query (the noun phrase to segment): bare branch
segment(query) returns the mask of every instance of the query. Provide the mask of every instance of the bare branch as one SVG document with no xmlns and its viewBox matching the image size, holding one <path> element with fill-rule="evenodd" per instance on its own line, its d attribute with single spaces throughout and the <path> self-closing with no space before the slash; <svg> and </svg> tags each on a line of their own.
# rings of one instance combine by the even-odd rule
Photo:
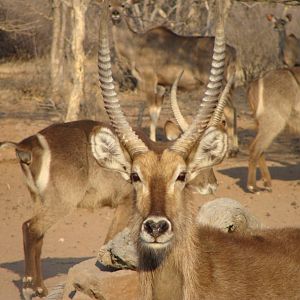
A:
<svg viewBox="0 0 300 300">
<path fill-rule="evenodd" d="M 26 23 L 17 23 L 16 21 L 8 20 L 6 21 L 4 21 L 0 22 L 0 30 L 7 32 L 12 32 L 16 33 L 29 34 L 31 30 L 36 29 L 38 26 L 39 22 L 37 21 L 30 22 Z"/>
<path fill-rule="evenodd" d="M 288 5 L 295 6 L 300 5 L 300 0 L 235 0 L 235 1 L 244 3 L 251 2 L 256 2 L 267 3 L 271 4 L 269 3 L 274 3 Z"/>
</svg>

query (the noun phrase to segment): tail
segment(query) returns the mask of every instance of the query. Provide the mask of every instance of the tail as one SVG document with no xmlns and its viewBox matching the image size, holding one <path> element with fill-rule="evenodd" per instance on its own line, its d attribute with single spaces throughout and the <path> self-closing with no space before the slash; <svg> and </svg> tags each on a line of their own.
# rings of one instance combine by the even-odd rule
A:
<svg viewBox="0 0 300 300">
<path fill-rule="evenodd" d="M 3 141 L 5 142 L 0 142 L 0 149 L 8 148 L 12 148 L 17 149 L 18 147 L 18 143 L 16 143 L 9 141 Z"/>
</svg>

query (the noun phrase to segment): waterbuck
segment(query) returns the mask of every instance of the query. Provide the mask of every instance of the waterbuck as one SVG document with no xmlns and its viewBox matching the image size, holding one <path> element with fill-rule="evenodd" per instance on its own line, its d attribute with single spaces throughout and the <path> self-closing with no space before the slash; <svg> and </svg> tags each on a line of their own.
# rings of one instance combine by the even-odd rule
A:
<svg viewBox="0 0 300 300">
<path fill-rule="evenodd" d="M 27 300 L 35 294 L 41 296 L 47 295 L 47 290 L 43 282 L 40 260 L 44 236 L 48 230 L 52 226 L 65 216 L 79 207 L 92 208 L 106 206 L 116 207 L 115 214 L 106 239 L 107 243 L 114 235 L 126 227 L 132 213 L 131 205 L 132 187 L 128 182 L 129 177 L 123 173 L 123 169 L 130 168 L 128 164 L 122 165 L 122 172 L 118 171 L 119 165 L 116 166 L 108 152 L 101 155 L 91 148 L 94 143 L 111 151 L 118 150 L 118 147 L 108 148 L 118 140 L 110 124 L 86 120 L 67 123 L 52 125 L 18 143 L 8 142 L 0 142 L 0 149 L 8 146 L 16 149 L 16 154 L 25 177 L 28 188 L 35 207 L 35 215 L 22 225 L 25 260 L 25 275 L 23 279 L 23 293 Z M 213 193 L 217 187 L 217 181 L 212 168 L 202 171 L 200 175 L 195 178 L 193 183 L 194 191 L 203 194 Z M 154 143 L 142 132 L 136 129 L 137 134 L 156 154 L 161 152 L 171 143 Z M 124 161 L 123 152 L 114 152 L 114 155 L 120 155 L 120 159 Z M 101 140 L 96 139 L 101 131 Z M 105 167 L 103 167 L 103 161 L 105 161 Z"/>
<path fill-rule="evenodd" d="M 127 162 L 123 165 L 115 162 L 112 157 L 119 156 L 120 162 L 125 160 L 125 156 L 129 156 L 124 148 L 121 152 L 114 144 L 119 142 L 112 127 L 106 123 L 89 120 L 82 120 L 74 122 L 52 125 L 18 143 L 10 142 L 0 142 L 0 149 L 8 146 L 15 148 L 18 159 L 25 177 L 27 186 L 35 206 L 35 215 L 22 225 L 25 260 L 25 275 L 23 279 L 23 294 L 25 299 L 29 299 L 34 295 L 43 296 L 47 294 L 47 290 L 43 282 L 40 260 L 44 236 L 48 229 L 79 206 L 89 208 L 100 207 L 106 205 L 116 208 L 113 220 L 106 238 L 106 242 L 111 239 L 114 235 L 126 227 L 132 213 L 131 199 L 132 195 L 132 186 L 128 183 L 129 177 L 123 171 L 131 166 Z M 217 187 L 217 181 L 212 168 L 202 170 L 191 184 L 193 191 L 202 194 L 209 194 L 215 191 Z M 137 128 L 136 133 L 153 152 L 158 154 L 168 147 L 171 143 L 156 143 L 152 141 Z M 112 153 L 111 154 L 99 151 L 93 147 L 94 143 Z M 214 124 L 219 124 L 216 118 Z"/>
<path fill-rule="evenodd" d="M 256 183 L 256 166 L 259 165 L 265 189 L 269 191 L 272 190 L 270 173 L 266 164 L 264 152 L 270 145 L 275 138 L 287 127 L 295 132 L 300 133 L 300 67 L 292 67 L 294 68 L 279 69 L 271 71 L 266 74 L 261 78 L 254 81 L 250 84 L 248 91 L 248 100 L 257 124 L 257 134 L 250 147 L 250 151 L 247 187 L 249 191 L 254 192 L 258 190 Z"/>
<path fill-rule="evenodd" d="M 126 61 L 129 68 L 138 81 L 139 89 L 145 93 L 149 108 L 151 122 L 150 127 L 150 138 L 155 141 L 156 139 L 156 128 L 162 105 L 164 96 L 157 92 L 157 85 L 167 85 L 171 86 L 179 72 L 184 69 L 184 73 L 182 79 L 178 86 L 186 90 L 192 90 L 199 89 L 200 86 L 208 83 L 214 41 L 214 37 L 188 36 L 181 36 L 162 26 L 151 29 L 143 33 L 138 33 L 132 30 L 128 22 L 126 14 L 128 7 L 139 1 L 111 0 L 109 4 L 111 20 L 113 24 L 112 29 L 114 44 L 117 56 Z M 230 144 L 229 149 L 229 155 L 234 156 L 238 151 L 238 143 L 236 129 L 236 111 L 231 102 L 231 97 L 227 97 L 230 98 L 224 111 L 227 123 L 227 129 Z M 227 78 L 235 72 L 237 66 L 236 59 L 236 50 L 232 47 L 226 46 L 225 72 Z"/>
<path fill-rule="evenodd" d="M 278 32 L 279 38 L 279 53 L 280 59 L 287 67 L 291 67 L 300 65 L 300 39 L 293 34 L 287 35 L 286 30 L 286 26 L 292 19 L 292 15 L 287 13 L 285 17 L 279 18 L 271 14 L 266 16 L 268 21 L 273 22 L 273 28 Z"/>
<path fill-rule="evenodd" d="M 138 250 L 141 293 L 140 299 L 174 299 L 178 300 L 205 299 L 298 299 L 300 294 L 300 229 L 289 229 L 260 231 L 251 236 L 229 235 L 216 229 L 196 225 L 191 207 L 192 195 L 189 185 L 190 180 L 201 170 L 221 162 L 226 153 L 227 141 L 226 136 L 222 130 L 212 126 L 211 118 L 215 110 L 222 85 L 225 52 L 224 19 L 222 15 L 218 21 L 210 81 L 196 117 L 185 133 L 171 146 L 159 154 L 152 151 L 133 131 L 121 110 L 111 74 L 111 70 L 107 22 L 107 10 L 103 8 L 101 18 L 99 68 L 100 79 L 105 106 L 120 143 L 116 143 L 111 147 L 117 147 L 118 151 L 123 151 L 120 144 L 128 151 L 130 157 L 123 161 L 111 151 L 113 161 L 121 165 L 126 163 L 130 164 L 130 168 L 123 171 L 130 177 L 134 190 L 134 228 Z M 222 6 L 230 6 L 228 1 L 218 0 L 217 5 L 220 11 L 226 10 Z M 94 151 L 104 152 L 108 151 L 94 143 Z M 97 138 L 101 139 L 101 132 Z"/>
</svg>

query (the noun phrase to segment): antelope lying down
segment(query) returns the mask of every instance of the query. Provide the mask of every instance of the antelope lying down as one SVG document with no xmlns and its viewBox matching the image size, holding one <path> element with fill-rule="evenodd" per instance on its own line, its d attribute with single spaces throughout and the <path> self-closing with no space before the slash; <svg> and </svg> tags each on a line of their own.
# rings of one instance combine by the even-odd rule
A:
<svg viewBox="0 0 300 300">
<path fill-rule="evenodd" d="M 207 84 L 210 70 L 212 53 L 213 51 L 214 37 L 186 36 L 181 36 L 162 26 L 153 28 L 143 33 L 137 33 L 132 30 L 128 22 L 126 15 L 130 6 L 141 1 L 131 0 L 111 0 L 109 3 L 110 17 L 113 24 L 112 31 L 117 55 L 127 62 L 129 68 L 134 76 L 137 78 L 140 90 L 144 92 L 148 103 L 151 122 L 150 127 L 150 138 L 155 141 L 156 139 L 156 128 L 164 98 L 164 94 L 159 94 L 157 88 L 158 84 L 165 86 L 167 85 L 172 86 L 177 74 L 184 68 L 185 72 L 178 86 L 186 90 L 197 90 L 202 84 Z M 232 104 L 230 94 L 228 98 L 228 102 L 224 112 L 226 117 L 230 146 L 229 152 L 232 156 L 237 154 L 238 148 L 238 143 L 236 131 L 236 111 Z M 236 58 L 236 50 L 227 44 L 226 49 L 227 55 L 225 61 L 225 65 L 226 79 L 233 75 L 237 67 Z"/>
<path fill-rule="evenodd" d="M 127 150 L 131 159 L 121 160 L 120 156 L 112 155 L 112 161 L 120 165 L 129 164 L 129 168 L 123 171 L 130 177 L 134 190 L 135 229 L 137 245 L 142 299 L 298 299 L 300 294 L 300 229 L 288 229 L 259 231 L 252 236 L 229 235 L 213 228 L 195 225 L 193 213 L 191 208 L 192 196 L 189 185 L 190 180 L 202 169 L 220 163 L 226 152 L 227 142 L 226 135 L 214 126 L 208 126 L 218 100 L 222 78 L 223 67 L 225 54 L 224 21 L 222 16 L 218 22 L 214 54 L 211 75 L 206 95 L 193 122 L 185 133 L 171 146 L 159 154 L 154 152 L 133 132 L 121 110 L 112 80 L 108 43 L 107 11 L 103 10 L 101 18 L 99 71 L 103 97 L 108 114 L 118 136 L 120 143 L 114 141 L 115 152 L 124 151 L 120 146 L 121 143 Z M 94 143 L 94 151 L 107 151 Z M 229 2 L 219 0 L 216 5 L 221 6 Z M 97 138 L 101 139 L 101 132 Z"/>
</svg>

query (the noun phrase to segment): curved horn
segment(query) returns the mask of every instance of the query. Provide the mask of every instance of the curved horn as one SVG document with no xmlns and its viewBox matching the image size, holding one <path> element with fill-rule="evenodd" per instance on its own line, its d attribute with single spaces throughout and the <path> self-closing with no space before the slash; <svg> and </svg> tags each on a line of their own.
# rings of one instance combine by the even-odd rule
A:
<svg viewBox="0 0 300 300">
<path fill-rule="evenodd" d="M 227 1 L 222 0 L 218 0 L 218 20 L 216 28 L 216 32 L 213 52 L 212 67 L 210 73 L 209 81 L 205 95 L 201 103 L 197 114 L 193 122 L 188 129 L 169 149 L 176 152 L 184 157 L 188 156 L 193 146 L 203 133 L 207 127 L 216 107 L 222 87 L 223 75 L 224 71 L 226 46 L 225 39 L 224 26 L 225 16 L 227 15 L 226 8 Z"/>
<path fill-rule="evenodd" d="M 100 84 L 103 96 L 104 106 L 114 129 L 117 134 L 120 141 L 128 151 L 131 157 L 133 157 L 141 153 L 147 152 L 148 150 L 147 146 L 140 140 L 130 126 L 123 113 L 115 89 L 112 75 L 110 54 L 108 32 L 108 4 L 105 0 L 101 8 L 100 19 L 99 41 L 98 60 L 98 67 Z"/>
<path fill-rule="evenodd" d="M 182 114 L 178 105 L 177 96 L 177 90 L 178 84 L 184 72 L 184 70 L 182 70 L 177 77 L 172 86 L 170 96 L 171 108 L 173 112 L 175 118 L 180 128 L 183 132 L 187 130 L 189 126 Z"/>
<path fill-rule="evenodd" d="M 224 113 L 224 108 L 227 102 L 229 93 L 234 82 L 234 75 L 231 75 L 229 79 L 221 95 L 217 106 L 211 120 L 209 124 L 209 126 L 215 126 L 219 125 L 222 119 L 223 111 Z"/>
</svg>

